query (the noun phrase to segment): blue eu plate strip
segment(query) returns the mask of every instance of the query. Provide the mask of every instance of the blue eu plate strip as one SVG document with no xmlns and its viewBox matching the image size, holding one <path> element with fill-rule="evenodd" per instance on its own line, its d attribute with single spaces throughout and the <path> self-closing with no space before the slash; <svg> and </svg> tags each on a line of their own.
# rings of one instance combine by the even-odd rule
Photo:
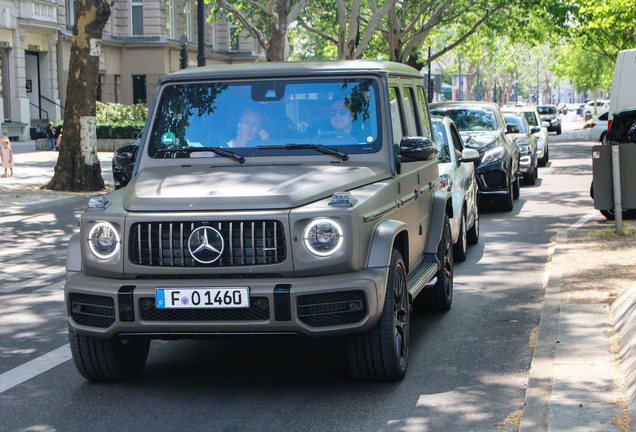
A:
<svg viewBox="0 0 636 432">
<path fill-rule="evenodd" d="M 157 289 L 156 292 L 156 307 L 159 308 L 165 308 L 165 293 L 163 289 Z"/>
</svg>

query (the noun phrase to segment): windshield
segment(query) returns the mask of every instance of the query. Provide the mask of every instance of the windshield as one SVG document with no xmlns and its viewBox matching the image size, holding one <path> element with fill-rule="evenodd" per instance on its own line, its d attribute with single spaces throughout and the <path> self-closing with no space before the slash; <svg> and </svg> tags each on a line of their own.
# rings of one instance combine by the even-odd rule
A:
<svg viewBox="0 0 636 432">
<path fill-rule="evenodd" d="M 448 135 L 445 127 L 442 122 L 433 121 L 432 123 L 434 135 L 435 144 L 437 151 L 437 157 L 439 163 L 447 163 L 451 162 L 451 156 L 449 150 L 449 146 Z"/>
<path fill-rule="evenodd" d="M 516 124 L 519 128 L 519 133 L 528 133 L 528 130 L 526 126 L 526 122 L 524 120 L 520 115 L 514 114 L 504 114 L 504 118 L 506 122 L 507 123 Z"/>
<path fill-rule="evenodd" d="M 242 156 L 273 156 L 290 153 L 280 146 L 292 144 L 304 145 L 293 154 L 319 154 L 311 145 L 320 145 L 337 149 L 350 154 L 376 152 L 382 147 L 379 138 L 381 133 L 377 83 L 371 78 L 340 79 L 270 80 L 239 82 L 178 83 L 167 85 L 161 93 L 148 141 L 148 154 L 156 158 L 230 156 L 237 159 Z M 205 151 L 211 148 L 224 148 L 227 152 Z"/>
<path fill-rule="evenodd" d="M 523 114 L 525 117 L 527 121 L 530 126 L 539 126 L 539 124 L 537 118 L 537 117 L 534 112 L 526 111 L 524 111 Z"/>
<path fill-rule="evenodd" d="M 545 115 L 548 114 L 557 114 L 557 108 L 554 106 L 538 106 L 537 109 L 540 115 L 541 114 Z"/>
<path fill-rule="evenodd" d="M 494 113 L 495 112 L 485 109 L 465 107 L 459 108 L 450 108 L 441 107 L 431 109 L 430 111 L 432 115 L 444 116 L 451 118 L 454 122 L 458 130 L 463 131 L 472 131 L 493 130 L 497 130 L 497 125 Z"/>
</svg>

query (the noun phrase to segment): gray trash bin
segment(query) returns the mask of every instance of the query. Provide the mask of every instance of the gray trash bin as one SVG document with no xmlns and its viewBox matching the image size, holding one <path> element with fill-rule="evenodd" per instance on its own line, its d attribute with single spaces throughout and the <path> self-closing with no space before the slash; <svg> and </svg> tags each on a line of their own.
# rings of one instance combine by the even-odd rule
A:
<svg viewBox="0 0 636 432">
<path fill-rule="evenodd" d="M 614 210 L 614 200 L 612 174 L 612 146 L 608 145 L 597 145 L 592 148 L 593 152 L 593 168 L 594 208 L 601 210 Z M 634 170 L 634 161 L 636 161 L 636 145 L 629 143 L 619 144 L 621 195 L 622 209 L 636 209 L 636 170 Z"/>
</svg>

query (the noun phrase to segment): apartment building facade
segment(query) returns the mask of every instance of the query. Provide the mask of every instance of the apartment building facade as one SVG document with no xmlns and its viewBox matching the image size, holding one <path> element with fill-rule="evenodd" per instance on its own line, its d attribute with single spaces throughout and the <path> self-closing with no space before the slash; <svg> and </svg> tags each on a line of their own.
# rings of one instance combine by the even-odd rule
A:
<svg viewBox="0 0 636 432">
<path fill-rule="evenodd" d="M 57 122 L 62 119 L 66 96 L 75 0 L 0 0 L 0 113 L 2 117 L 2 134 L 21 140 L 29 139 L 32 131 L 51 121 Z M 180 44 L 187 44 L 188 67 L 197 66 L 197 0 L 116 0 L 110 18 L 104 29 L 96 100 L 129 104 L 143 102 L 150 103 L 158 80 L 165 75 L 180 69 Z M 207 20 L 211 9 L 205 5 L 205 52 L 207 64 L 265 61 L 264 54 L 255 41 L 224 20 L 212 23 Z"/>
</svg>

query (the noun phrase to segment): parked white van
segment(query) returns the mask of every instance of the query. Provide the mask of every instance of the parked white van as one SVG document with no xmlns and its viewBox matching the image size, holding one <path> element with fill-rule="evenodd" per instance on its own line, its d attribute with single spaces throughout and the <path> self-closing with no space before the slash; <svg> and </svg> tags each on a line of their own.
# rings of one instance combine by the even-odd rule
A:
<svg viewBox="0 0 636 432">
<path fill-rule="evenodd" d="M 625 50 L 620 51 L 617 58 L 612 84 L 610 100 L 608 130 L 613 118 L 613 114 L 624 109 L 636 107 L 636 49 Z"/>
</svg>

